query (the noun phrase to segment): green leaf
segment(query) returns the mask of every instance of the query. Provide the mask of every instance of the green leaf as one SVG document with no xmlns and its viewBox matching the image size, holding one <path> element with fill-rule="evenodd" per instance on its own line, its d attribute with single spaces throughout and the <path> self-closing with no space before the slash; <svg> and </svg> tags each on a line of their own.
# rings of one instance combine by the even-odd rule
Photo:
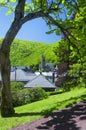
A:
<svg viewBox="0 0 86 130">
<path fill-rule="evenodd" d="M 12 12 L 12 10 L 8 10 L 8 12 L 6 14 L 7 16 L 11 14 Z"/>
<path fill-rule="evenodd" d="M 56 35 L 60 35 L 61 34 L 61 30 L 59 29 L 58 29 L 54 32 L 56 32 Z"/>
<path fill-rule="evenodd" d="M 62 0 L 62 4 L 66 3 L 65 2 L 65 0 Z"/>
<path fill-rule="evenodd" d="M 47 32 L 46 33 L 46 34 L 50 34 L 54 32 L 55 32 L 56 29 L 52 29 L 54 30 L 51 30 Z"/>
<path fill-rule="evenodd" d="M 16 2 L 18 0 L 9 0 L 12 2 Z"/>
</svg>

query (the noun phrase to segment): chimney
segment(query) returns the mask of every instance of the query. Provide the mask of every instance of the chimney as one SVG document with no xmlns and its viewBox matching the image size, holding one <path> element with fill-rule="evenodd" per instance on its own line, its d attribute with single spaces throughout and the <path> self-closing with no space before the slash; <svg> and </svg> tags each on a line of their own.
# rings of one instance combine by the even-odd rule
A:
<svg viewBox="0 0 86 130">
<path fill-rule="evenodd" d="M 54 84 L 55 80 L 55 72 L 53 72 L 52 75 L 52 81 Z"/>
</svg>

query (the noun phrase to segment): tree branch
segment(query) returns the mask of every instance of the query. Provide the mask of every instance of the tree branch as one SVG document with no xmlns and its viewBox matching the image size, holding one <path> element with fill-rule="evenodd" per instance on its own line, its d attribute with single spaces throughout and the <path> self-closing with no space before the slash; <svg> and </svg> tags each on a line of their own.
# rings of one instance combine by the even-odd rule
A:
<svg viewBox="0 0 86 130">
<path fill-rule="evenodd" d="M 78 41 L 71 33 L 72 32 L 70 32 L 61 25 L 56 21 L 53 19 L 53 17 L 48 14 L 44 13 L 44 16 L 49 19 L 52 23 L 53 24 L 57 26 L 59 28 L 60 28 L 61 31 L 71 44 L 73 47 L 77 49 L 78 54 L 80 54 L 80 53 L 78 47 L 72 42 L 71 41 L 69 37 L 70 35 L 75 41 L 79 42 Z M 81 55 L 80 55 L 80 59 L 81 59 Z"/>
<path fill-rule="evenodd" d="M 12 22 L 11 26 L 5 36 L 4 40 L 2 42 L 1 48 L 2 52 L 9 52 L 10 50 L 10 45 L 14 39 L 17 33 L 21 27 L 22 25 L 20 23 L 21 18 L 25 17 L 24 16 L 24 11 L 25 1 L 27 0 L 18 0 L 18 3 L 15 9 L 15 15 L 13 23 Z"/>
<path fill-rule="evenodd" d="M 27 0 L 18 0 L 18 3 L 15 9 L 15 18 L 13 19 L 18 20 L 20 20 L 23 16 L 24 18 L 24 11 L 25 1 Z"/>
<path fill-rule="evenodd" d="M 20 23 L 23 24 L 28 21 L 39 17 L 43 17 L 44 15 L 43 11 L 40 11 L 36 12 L 30 13 L 21 19 Z"/>
</svg>

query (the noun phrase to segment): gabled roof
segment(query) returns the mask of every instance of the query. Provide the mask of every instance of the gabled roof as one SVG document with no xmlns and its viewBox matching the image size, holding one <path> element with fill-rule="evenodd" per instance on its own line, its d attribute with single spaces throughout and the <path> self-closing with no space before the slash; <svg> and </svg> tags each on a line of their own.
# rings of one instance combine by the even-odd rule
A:
<svg viewBox="0 0 86 130">
<path fill-rule="evenodd" d="M 29 81 L 36 77 L 36 74 L 24 71 L 20 69 L 16 69 L 16 70 L 11 72 L 10 79 L 12 81 Z"/>
<path fill-rule="evenodd" d="M 55 89 L 57 87 L 53 84 L 42 75 L 41 74 L 39 75 L 35 78 L 33 79 L 24 86 L 25 87 L 30 87 L 31 88 L 32 87 L 39 86 L 43 88 L 51 88 Z"/>
</svg>

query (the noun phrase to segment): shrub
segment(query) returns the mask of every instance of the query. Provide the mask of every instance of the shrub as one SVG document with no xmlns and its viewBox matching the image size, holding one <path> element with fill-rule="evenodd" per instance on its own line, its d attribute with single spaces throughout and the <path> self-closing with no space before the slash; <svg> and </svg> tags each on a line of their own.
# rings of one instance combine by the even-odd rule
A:
<svg viewBox="0 0 86 130">
<path fill-rule="evenodd" d="M 12 103 L 14 107 L 19 106 L 19 104 L 18 95 L 16 91 L 13 91 L 12 94 Z"/>
<path fill-rule="evenodd" d="M 63 91 L 70 91 L 72 88 L 77 87 L 85 87 L 85 83 L 83 77 L 78 77 L 80 78 L 76 77 L 78 78 L 72 78 L 71 81 L 67 82 L 64 83 L 62 87 Z"/>
<path fill-rule="evenodd" d="M 20 82 L 11 82 L 11 90 L 20 90 L 24 88 L 24 83 Z"/>
<path fill-rule="evenodd" d="M 28 89 L 14 90 L 12 92 L 12 99 L 13 105 L 14 107 L 23 105 L 29 103 L 43 99 L 47 98 L 48 96 L 48 94 L 44 91 L 46 90 L 44 90 L 40 87 L 35 87 L 30 89 L 26 88 Z"/>
<path fill-rule="evenodd" d="M 33 87 L 35 88 L 31 88 L 29 92 L 29 96 L 30 102 L 38 101 L 39 100 L 47 98 L 48 96 L 44 89 L 43 89 L 40 87 Z"/>
<path fill-rule="evenodd" d="M 23 105 L 30 102 L 29 98 L 27 98 L 28 96 L 29 90 L 27 89 L 21 89 L 23 90 L 19 90 L 15 91 L 16 90 L 12 91 L 12 102 L 14 107 Z"/>
</svg>

